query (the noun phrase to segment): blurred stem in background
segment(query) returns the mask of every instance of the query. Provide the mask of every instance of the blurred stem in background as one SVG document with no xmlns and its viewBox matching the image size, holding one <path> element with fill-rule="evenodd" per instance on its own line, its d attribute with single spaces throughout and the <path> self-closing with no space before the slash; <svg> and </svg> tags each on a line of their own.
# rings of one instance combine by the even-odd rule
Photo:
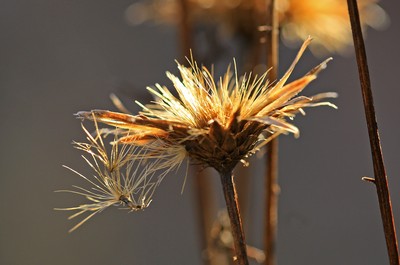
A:
<svg viewBox="0 0 400 265">
<path fill-rule="evenodd" d="M 265 188 L 265 214 L 264 237 L 264 250 L 266 257 L 264 265 L 276 265 L 276 247 L 277 235 L 278 213 L 278 197 L 279 193 L 278 176 L 278 138 L 274 138 L 267 146 L 266 161 Z M 266 30 L 266 39 L 265 44 L 267 57 L 267 69 L 270 69 L 269 74 L 269 79 L 272 83 L 277 80 L 278 76 L 279 44 L 279 28 L 278 14 L 276 8 L 276 0 L 266 0 L 266 25 L 270 28 Z"/>
<path fill-rule="evenodd" d="M 356 0 L 347 0 L 350 19 L 357 62 L 366 119 L 370 142 L 375 178 L 362 178 L 365 180 L 374 183 L 376 187 L 383 225 L 389 259 L 391 265 L 399 265 L 398 243 L 397 241 L 389 190 L 385 167 L 384 164 L 376 118 L 371 87 L 367 60 L 364 42 L 361 27 L 358 8 Z"/>
<path fill-rule="evenodd" d="M 180 25 L 179 31 L 180 43 L 182 55 L 183 63 L 186 61 L 185 57 L 189 58 L 190 52 L 194 47 L 193 46 L 193 38 L 192 29 L 191 25 L 189 21 L 190 11 L 189 7 L 190 8 L 189 4 L 187 0 L 178 0 L 180 5 L 180 20 L 179 27 Z"/>
<path fill-rule="evenodd" d="M 195 166 L 192 170 L 192 175 L 194 175 L 195 181 L 195 194 L 197 203 L 196 207 L 197 211 L 198 226 L 199 236 L 201 240 L 202 256 L 203 264 L 208 265 L 218 265 L 213 262 L 213 257 L 210 253 L 210 247 L 211 249 L 210 240 L 210 233 L 212 225 L 216 210 L 215 207 L 215 199 L 213 186 L 211 184 L 210 175 L 207 170 L 199 166 Z"/>
<path fill-rule="evenodd" d="M 210 176 L 207 170 L 200 166 L 194 166 L 191 171 L 191 173 L 194 177 L 194 185 L 196 205 L 198 224 L 198 231 L 202 256 L 203 265 L 229 265 L 227 257 L 224 264 L 220 264 L 225 260 L 217 255 L 218 251 L 213 251 L 212 247 L 210 234 L 216 211 L 215 207 L 216 203 L 214 194 L 214 190 L 211 183 Z M 194 46 L 193 37 L 194 35 L 190 21 L 190 3 L 186 0 L 178 0 L 180 7 L 180 13 L 179 34 L 181 51 L 183 63 L 185 64 L 186 58 L 190 58 L 190 52 L 194 52 L 195 47 Z"/>
</svg>

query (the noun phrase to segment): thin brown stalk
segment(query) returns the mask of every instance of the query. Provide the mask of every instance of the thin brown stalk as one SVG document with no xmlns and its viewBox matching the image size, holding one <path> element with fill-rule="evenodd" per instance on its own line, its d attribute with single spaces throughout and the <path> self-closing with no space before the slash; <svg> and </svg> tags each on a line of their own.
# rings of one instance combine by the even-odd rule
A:
<svg viewBox="0 0 400 265">
<path fill-rule="evenodd" d="M 397 241 L 390 196 L 388 184 L 381 147 L 373 100 L 366 54 L 360 22 L 359 14 L 356 0 L 349 0 L 347 1 L 354 43 L 360 81 L 369 136 L 375 177 L 374 181 L 369 181 L 375 184 L 377 192 L 379 204 L 386 242 L 389 259 L 391 265 L 399 265 L 398 243 Z"/>
<path fill-rule="evenodd" d="M 233 178 L 232 170 L 224 172 L 220 172 L 220 177 L 227 208 L 228 214 L 230 219 L 232 234 L 234 242 L 234 246 L 236 255 L 237 264 L 242 265 L 247 265 L 249 264 L 247 255 L 246 246 L 240 214 L 237 195 Z"/>
<path fill-rule="evenodd" d="M 266 206 L 264 245 L 264 249 L 266 257 L 265 261 L 265 265 L 276 265 L 276 249 L 277 233 L 278 211 L 278 197 L 279 193 L 278 178 L 278 151 L 279 147 L 277 138 L 274 138 L 267 146 L 265 185 L 265 202 Z M 278 56 L 279 48 L 278 15 L 276 11 L 276 0 L 267 0 L 267 17 L 267 26 L 270 26 L 270 30 L 266 30 L 267 64 L 267 68 L 271 69 L 269 73 L 270 80 L 277 80 L 278 76 Z"/>
</svg>

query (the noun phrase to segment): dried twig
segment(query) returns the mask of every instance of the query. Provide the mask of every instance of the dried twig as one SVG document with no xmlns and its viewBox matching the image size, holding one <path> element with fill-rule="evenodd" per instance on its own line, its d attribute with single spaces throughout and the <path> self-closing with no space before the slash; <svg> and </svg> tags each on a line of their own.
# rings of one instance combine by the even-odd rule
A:
<svg viewBox="0 0 400 265">
<path fill-rule="evenodd" d="M 391 265 L 399 265 L 400 261 L 399 260 L 398 247 L 391 203 L 389 190 L 380 142 L 372 94 L 367 60 L 360 22 L 359 14 L 356 0 L 347 0 L 351 25 L 358 67 L 360 81 L 369 136 L 375 177 L 374 181 L 368 180 L 376 186 L 382 221 L 385 235 L 388 254 Z"/>
</svg>

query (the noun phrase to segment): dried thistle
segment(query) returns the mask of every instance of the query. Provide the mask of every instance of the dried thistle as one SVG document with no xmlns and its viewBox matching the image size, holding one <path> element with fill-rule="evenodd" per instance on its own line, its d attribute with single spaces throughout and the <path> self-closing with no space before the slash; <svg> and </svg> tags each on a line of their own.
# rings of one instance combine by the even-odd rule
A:
<svg viewBox="0 0 400 265">
<path fill-rule="evenodd" d="M 298 128 L 287 122 L 286 118 L 292 118 L 299 112 L 304 113 L 303 108 L 324 105 L 336 107 L 328 102 L 320 102 L 320 100 L 329 97 L 336 97 L 336 93 L 324 93 L 313 97 L 297 96 L 319 73 L 330 59 L 326 60 L 299 79 L 287 84 L 285 84 L 304 51 L 311 42 L 311 38 L 307 38 L 289 69 L 281 79 L 272 85 L 268 82 L 266 73 L 260 77 L 245 76 L 238 78 L 236 68 L 233 76 L 229 68 L 224 76 L 217 82 L 207 68 L 198 66 L 192 58 L 190 68 L 178 64 L 182 80 L 169 73 L 166 75 L 171 79 L 178 94 L 177 98 L 165 87 L 157 84 L 155 88 L 147 88 L 158 99 L 151 104 L 141 105 L 144 111 L 135 116 L 129 114 L 100 110 L 78 112 L 78 117 L 101 122 L 116 127 L 116 129 L 104 129 L 102 133 L 114 133 L 117 137 L 113 144 L 138 146 L 143 152 L 136 157 L 146 160 L 155 159 L 155 166 L 151 166 L 150 172 L 161 171 L 162 176 L 173 168 L 178 167 L 187 156 L 204 166 L 210 166 L 216 169 L 219 173 L 230 220 L 236 259 L 239 265 L 248 265 L 246 246 L 232 171 L 236 164 L 255 152 L 270 140 L 282 133 L 290 132 L 299 135 Z"/>
<path fill-rule="evenodd" d="M 80 195 L 85 197 L 90 202 L 75 207 L 63 208 L 55 208 L 57 210 L 78 211 L 72 215 L 67 219 L 72 219 L 82 214 L 89 213 L 86 217 L 68 231 L 70 232 L 74 231 L 97 213 L 102 211 L 112 205 L 118 205 L 131 211 L 135 211 L 142 210 L 149 206 L 153 194 L 159 180 L 153 181 L 153 177 L 156 172 L 151 168 L 154 163 L 141 167 L 141 160 L 136 158 L 141 155 L 137 151 L 135 146 L 124 144 L 120 145 L 116 144 L 112 145 L 110 155 L 108 152 L 102 139 L 96 122 L 96 132 L 94 136 L 81 124 L 84 131 L 88 142 L 74 142 L 74 147 L 90 155 L 91 159 L 81 155 L 87 164 L 92 168 L 95 173 L 92 178 L 89 178 L 71 168 L 64 166 L 85 180 L 90 184 L 91 188 L 86 188 L 75 186 L 73 190 L 61 190 L 57 192 L 66 192 Z"/>
<path fill-rule="evenodd" d="M 231 171 L 236 164 L 255 152 L 270 140 L 280 134 L 290 132 L 298 136 L 299 132 L 298 128 L 287 122 L 286 118 L 292 119 L 299 112 L 304 113 L 303 108 L 324 105 L 336 107 L 328 102 L 320 102 L 320 100 L 329 97 L 335 97 L 336 93 L 324 93 L 313 97 L 295 96 L 300 92 L 313 80 L 317 77 L 318 72 L 326 67 L 328 59 L 313 69 L 303 77 L 288 84 L 285 84 L 304 51 L 311 41 L 309 37 L 304 43 L 294 61 L 286 73 L 278 82 L 270 84 L 267 79 L 267 73 L 259 77 L 244 76 L 239 79 L 235 69 L 235 74 L 228 68 L 227 73 L 216 82 L 213 76 L 207 68 L 199 67 L 192 59 L 190 68 L 178 64 L 182 80 L 167 72 L 179 96 L 175 97 L 166 87 L 157 84 L 155 88 L 147 88 L 158 100 L 148 105 L 142 105 L 143 111 L 137 116 L 102 110 L 96 110 L 89 112 L 80 112 L 76 115 L 82 118 L 93 119 L 119 128 L 115 132 L 121 137 L 116 141 L 122 144 L 129 144 L 146 147 L 147 151 L 143 154 L 143 158 L 164 158 L 164 163 L 158 163 L 158 170 L 164 166 L 168 169 L 181 163 L 187 155 L 202 165 L 211 166 L 221 173 Z"/>
</svg>

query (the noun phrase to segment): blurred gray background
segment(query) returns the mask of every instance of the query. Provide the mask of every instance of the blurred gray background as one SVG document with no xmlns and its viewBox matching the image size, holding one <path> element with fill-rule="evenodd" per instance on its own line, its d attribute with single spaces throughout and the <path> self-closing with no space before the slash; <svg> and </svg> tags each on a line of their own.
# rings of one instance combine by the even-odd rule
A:
<svg viewBox="0 0 400 265">
<path fill-rule="evenodd" d="M 115 109 L 109 99 L 109 93 L 116 93 L 133 112 L 139 110 L 132 99 L 150 100 L 144 87 L 158 83 L 172 86 L 165 76 L 166 69 L 176 73 L 175 59 L 180 57 L 176 31 L 173 27 L 157 26 L 150 23 L 134 27 L 128 25 L 124 19 L 124 11 L 134 2 L 129 0 L 89 0 L 83 1 L 51 0 L 1 0 L 0 5 L 0 110 L 1 115 L 0 204 L 0 265 L 85 264 L 140 264 L 201 264 L 201 257 L 194 197 L 193 179 L 189 177 L 184 193 L 180 193 L 184 175 L 183 171 L 169 175 L 158 189 L 149 208 L 139 213 L 128 213 L 113 207 L 96 216 L 71 235 L 67 232 L 76 222 L 67 220 L 68 213 L 53 211 L 54 207 L 65 207 L 84 203 L 83 199 L 72 195 L 52 192 L 81 182 L 77 176 L 62 167 L 67 165 L 85 174 L 92 174 L 80 157 L 80 152 L 71 147 L 72 140 L 83 140 L 80 123 L 72 114 L 80 110 L 89 110 L 94 108 Z M 301 137 L 295 140 L 292 135 L 280 137 L 280 178 L 278 264 L 371 265 L 388 264 L 384 238 L 374 185 L 360 181 L 362 176 L 373 176 L 369 147 L 356 66 L 353 54 L 345 58 L 334 54 L 334 61 L 303 94 L 310 95 L 324 91 L 337 91 L 341 97 L 334 101 L 340 108 L 336 111 L 329 108 L 309 109 L 306 117 L 298 116 L 294 123 L 301 129 Z M 398 76 L 400 72 L 400 3 L 396 1 L 382 1 L 381 5 L 391 17 L 391 26 L 384 31 L 369 30 L 366 42 L 378 121 L 392 197 L 394 212 L 398 229 L 400 224 L 400 172 L 399 159 L 400 141 L 399 108 L 400 90 Z M 255 175 L 250 180 L 251 191 L 255 196 L 250 200 L 249 215 L 245 222 L 248 243 L 261 247 L 262 178 Z M 321 61 L 307 51 L 292 77 L 299 77 Z M 281 47 L 281 73 L 288 67 L 297 50 Z M 221 191 L 217 180 L 215 190 Z M 254 158 L 252 164 L 258 166 Z"/>
</svg>

